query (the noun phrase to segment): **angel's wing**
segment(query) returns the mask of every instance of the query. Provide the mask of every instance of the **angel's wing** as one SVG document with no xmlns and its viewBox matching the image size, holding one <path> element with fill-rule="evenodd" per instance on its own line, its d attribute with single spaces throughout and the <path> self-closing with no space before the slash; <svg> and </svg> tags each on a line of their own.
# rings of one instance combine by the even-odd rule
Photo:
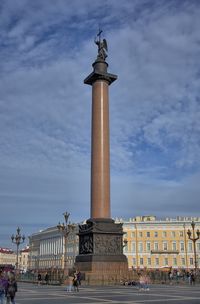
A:
<svg viewBox="0 0 200 304">
<path fill-rule="evenodd" d="M 108 48 L 106 39 L 103 39 L 103 46 L 106 51 L 108 51 Z"/>
</svg>

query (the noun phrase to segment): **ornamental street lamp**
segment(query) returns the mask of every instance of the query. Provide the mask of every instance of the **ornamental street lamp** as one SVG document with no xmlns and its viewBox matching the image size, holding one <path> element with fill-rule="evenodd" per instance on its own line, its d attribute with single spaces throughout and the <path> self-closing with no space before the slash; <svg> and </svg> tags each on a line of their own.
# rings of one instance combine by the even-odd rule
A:
<svg viewBox="0 0 200 304">
<path fill-rule="evenodd" d="M 18 227 L 16 231 L 17 231 L 16 235 L 14 237 L 14 233 L 11 237 L 12 243 L 16 244 L 17 248 L 17 252 L 16 265 L 16 270 L 18 270 L 19 263 L 18 262 L 19 252 L 19 248 L 20 244 L 22 244 L 24 242 L 25 238 L 24 234 L 23 237 L 20 233 L 20 228 Z"/>
<path fill-rule="evenodd" d="M 194 221 L 192 221 L 191 225 L 192 229 L 192 233 L 190 229 L 188 229 L 187 233 L 188 237 L 193 243 L 194 256 L 195 272 L 197 269 L 197 262 L 196 247 L 196 242 L 200 237 L 200 232 L 198 228 L 196 232 L 197 237 L 195 237 L 195 225 Z"/>
<path fill-rule="evenodd" d="M 64 237 L 64 276 L 67 276 L 68 274 L 67 255 L 66 247 L 67 243 L 67 239 L 69 234 L 73 229 L 74 231 L 75 226 L 74 224 L 70 224 L 70 221 L 68 224 L 68 218 L 69 220 L 70 213 L 66 212 L 64 213 L 63 213 L 65 221 L 66 222 L 61 224 L 60 221 L 57 226 L 58 230 L 61 232 Z"/>
</svg>

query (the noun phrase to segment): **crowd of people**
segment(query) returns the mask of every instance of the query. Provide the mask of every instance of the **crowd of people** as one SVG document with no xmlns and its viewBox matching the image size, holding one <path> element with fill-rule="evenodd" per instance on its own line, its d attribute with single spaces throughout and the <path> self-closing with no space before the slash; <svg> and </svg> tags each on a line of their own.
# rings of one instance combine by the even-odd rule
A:
<svg viewBox="0 0 200 304">
<path fill-rule="evenodd" d="M 149 284 L 151 283 L 152 284 L 157 283 L 174 285 L 179 284 L 184 284 L 195 285 L 196 281 L 199 283 L 200 272 L 196 271 L 196 274 L 194 270 L 189 270 L 189 271 L 182 269 L 181 270 L 175 269 L 170 268 L 168 272 L 161 271 L 152 271 L 142 270 L 135 272 L 135 279 L 133 280 L 127 280 L 125 279 L 121 280 L 122 285 L 130 286 L 134 286 L 138 288 L 139 290 L 143 290 L 148 291 L 149 289 Z"/>
<path fill-rule="evenodd" d="M 137 280 L 133 281 L 135 280 L 130 281 L 124 280 L 122 280 L 122 284 L 126 286 L 133 286 L 137 287 L 139 291 L 144 290 L 144 291 L 148 291 L 150 290 L 149 286 L 150 282 L 150 278 L 147 272 L 138 272 L 137 275 Z"/>
<path fill-rule="evenodd" d="M 189 285 L 195 285 L 195 272 L 193 270 L 187 271 L 183 270 L 181 271 L 174 269 L 175 270 L 170 270 L 168 273 L 168 278 L 170 282 L 171 285 L 174 282 L 179 282 L 180 280 L 185 281 L 189 283 Z"/>
<path fill-rule="evenodd" d="M 73 274 L 69 275 L 65 278 L 64 283 L 66 286 L 66 288 L 67 292 L 77 291 L 77 292 L 79 291 L 79 287 L 81 284 L 81 273 L 77 271 L 76 270 Z M 45 284 L 47 285 L 51 283 L 50 280 L 49 274 L 47 273 L 42 275 L 41 273 L 38 273 L 37 280 L 38 285 Z"/>
<path fill-rule="evenodd" d="M 0 271 L 0 304 L 5 304 L 3 303 L 10 304 L 15 304 L 15 295 L 17 291 L 17 284 L 14 273 L 12 272 L 6 272 Z"/>
<path fill-rule="evenodd" d="M 15 297 L 17 290 L 17 284 L 14 272 L 5 272 L 2 270 L 0 270 L 0 304 L 15 304 Z M 143 270 L 144 271 L 137 271 L 136 276 L 137 274 L 137 279 L 134 281 L 121 280 L 123 285 L 129 285 L 136 286 L 140 292 L 140 290 L 149 291 L 149 284 L 155 282 L 155 278 L 152 277 L 152 272 L 148 272 Z M 191 285 L 195 285 L 195 274 L 193 270 L 189 271 L 180 272 L 180 271 L 174 269 L 170 269 L 166 274 L 169 282 L 173 285 L 173 282 L 177 282 L 180 277 Z M 79 287 L 81 283 L 82 276 L 79 270 L 74 272 L 66 277 L 64 283 L 66 287 L 66 292 L 79 292 Z M 49 274 L 47 273 L 43 276 L 38 272 L 38 285 L 43 284 L 42 277 L 47 285 L 48 285 L 50 281 Z"/>
</svg>

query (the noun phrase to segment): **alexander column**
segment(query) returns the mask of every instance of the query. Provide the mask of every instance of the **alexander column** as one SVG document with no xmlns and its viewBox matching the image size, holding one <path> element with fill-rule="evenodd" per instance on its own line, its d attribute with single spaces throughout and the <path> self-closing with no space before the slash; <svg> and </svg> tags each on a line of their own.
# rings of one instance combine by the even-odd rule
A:
<svg viewBox="0 0 200 304">
<path fill-rule="evenodd" d="M 127 274 L 128 266 L 126 257 L 123 253 L 123 232 L 121 224 L 115 224 L 111 218 L 110 209 L 110 155 L 109 132 L 109 85 L 117 79 L 116 75 L 107 72 L 108 64 L 105 60 L 107 56 L 107 43 L 105 39 L 101 39 L 102 31 L 99 31 L 95 40 L 98 50 L 97 58 L 93 64 L 93 71 L 84 81 L 84 83 L 92 86 L 92 115 L 91 158 L 91 208 L 90 217 L 85 224 L 79 226 L 79 254 L 76 258 L 76 266 L 80 271 L 85 273 L 86 279 L 90 284 L 115 283 L 119 281 L 120 277 Z"/>
</svg>

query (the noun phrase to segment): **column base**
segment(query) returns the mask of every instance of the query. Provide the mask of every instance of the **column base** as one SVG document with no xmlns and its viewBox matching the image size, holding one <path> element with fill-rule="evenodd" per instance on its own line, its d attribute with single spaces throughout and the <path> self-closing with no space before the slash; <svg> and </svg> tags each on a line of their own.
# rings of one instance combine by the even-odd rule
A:
<svg viewBox="0 0 200 304">
<path fill-rule="evenodd" d="M 76 258 L 75 267 L 84 275 L 86 284 L 95 285 L 113 284 L 117 284 L 128 276 L 128 264 L 126 256 L 123 253 L 123 233 L 122 224 L 115 224 L 113 220 L 109 219 L 89 219 L 86 224 L 79 226 L 79 254 Z"/>
</svg>

